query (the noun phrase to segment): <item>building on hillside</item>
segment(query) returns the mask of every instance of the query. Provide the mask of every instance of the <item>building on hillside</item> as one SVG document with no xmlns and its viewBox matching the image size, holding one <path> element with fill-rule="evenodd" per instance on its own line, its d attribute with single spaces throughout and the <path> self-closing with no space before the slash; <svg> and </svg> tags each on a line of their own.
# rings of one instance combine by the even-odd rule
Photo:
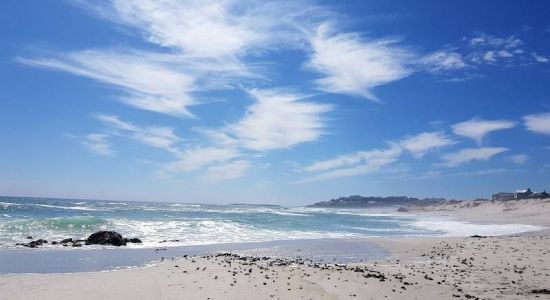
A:
<svg viewBox="0 0 550 300">
<path fill-rule="evenodd" d="M 501 192 L 492 195 L 492 200 L 499 201 L 511 200 L 515 199 L 515 194 L 510 192 Z"/>
<path fill-rule="evenodd" d="M 522 199 L 526 199 L 530 198 L 530 197 L 533 193 L 530 189 L 529 187 L 528 189 L 522 190 L 516 190 L 514 194 L 515 199 L 518 200 Z"/>
</svg>

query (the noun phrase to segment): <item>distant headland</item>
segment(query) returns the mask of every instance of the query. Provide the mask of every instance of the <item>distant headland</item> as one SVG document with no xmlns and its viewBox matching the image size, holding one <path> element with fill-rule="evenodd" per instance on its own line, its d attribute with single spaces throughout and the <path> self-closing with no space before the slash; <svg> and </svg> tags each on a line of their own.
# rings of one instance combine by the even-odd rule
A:
<svg viewBox="0 0 550 300">
<path fill-rule="evenodd" d="M 424 204 L 446 202 L 446 198 L 426 198 L 420 199 L 412 197 L 402 196 L 396 196 L 380 197 L 372 196 L 366 197 L 357 195 L 353 195 L 348 197 L 340 197 L 336 199 L 332 199 L 328 201 L 318 202 L 307 206 L 310 207 L 334 207 L 355 208 L 374 207 L 397 206 L 405 206 L 413 204 Z M 452 201 L 459 201 L 457 200 L 449 200 Z"/>
<path fill-rule="evenodd" d="M 318 202 L 307 206 L 310 207 L 324 207 L 347 208 L 360 208 L 377 207 L 400 206 L 404 207 L 414 205 L 419 205 L 423 206 L 435 204 L 453 204 L 463 202 L 462 200 L 448 200 L 442 197 L 424 198 L 421 199 L 413 197 L 403 196 L 389 196 L 385 197 L 352 195 L 347 197 L 341 197 L 327 201 Z M 473 200 L 475 201 L 487 201 L 491 200 L 496 201 L 521 200 L 526 199 L 545 199 L 550 198 L 550 194 L 545 191 L 539 192 L 532 192 L 530 188 L 525 189 L 521 189 L 514 192 L 501 192 L 492 194 L 491 199 L 485 199 L 481 198 Z"/>
</svg>

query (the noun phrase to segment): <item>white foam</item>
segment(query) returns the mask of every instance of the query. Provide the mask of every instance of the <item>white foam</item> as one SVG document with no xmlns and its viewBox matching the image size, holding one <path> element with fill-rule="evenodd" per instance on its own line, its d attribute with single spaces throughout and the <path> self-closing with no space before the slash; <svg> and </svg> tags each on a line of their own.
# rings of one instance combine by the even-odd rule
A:
<svg viewBox="0 0 550 300">
<path fill-rule="evenodd" d="M 528 225 L 524 224 L 478 224 L 467 222 L 436 218 L 428 218 L 414 221 L 410 224 L 415 228 L 425 229 L 442 233 L 439 235 L 448 236 L 459 237 L 475 235 L 483 235 L 492 236 L 512 234 L 524 232 L 540 230 L 546 228 L 541 226 Z"/>
<path fill-rule="evenodd" d="M 131 245 L 135 247 L 182 246 L 215 244 L 222 243 L 263 242 L 267 241 L 289 239 L 308 239 L 331 238 L 356 237 L 361 235 L 353 233 L 327 232 L 319 231 L 283 231 L 257 228 L 253 226 L 240 224 L 235 222 L 218 220 L 152 221 L 138 222 L 131 220 L 114 220 L 113 223 L 120 231 L 125 236 L 137 236 L 142 237 L 143 244 Z M 175 242 L 159 243 L 159 241 L 166 240 L 175 240 L 179 240 Z"/>
<path fill-rule="evenodd" d="M 72 210 L 91 211 L 97 211 L 99 210 L 94 208 L 82 206 L 60 206 L 44 204 L 34 204 L 41 207 L 50 208 L 63 209 Z"/>
<path fill-rule="evenodd" d="M 22 204 L 7 202 L 0 202 L 0 205 L 2 205 L 6 207 L 13 206 L 21 206 Z"/>
</svg>

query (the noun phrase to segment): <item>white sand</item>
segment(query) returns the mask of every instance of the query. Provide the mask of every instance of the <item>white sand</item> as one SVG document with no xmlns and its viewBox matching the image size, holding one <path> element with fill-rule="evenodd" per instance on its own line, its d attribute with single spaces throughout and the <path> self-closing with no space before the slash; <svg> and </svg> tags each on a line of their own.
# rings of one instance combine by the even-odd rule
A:
<svg viewBox="0 0 550 300">
<path fill-rule="evenodd" d="M 413 207 L 409 208 L 410 212 L 416 214 L 423 214 L 431 216 L 440 216 L 455 217 L 464 220 L 475 222 L 506 224 L 521 224 L 536 225 L 550 227 L 550 199 L 529 199 L 531 200 L 489 201 L 464 201 L 454 204 L 441 204 Z"/>
</svg>

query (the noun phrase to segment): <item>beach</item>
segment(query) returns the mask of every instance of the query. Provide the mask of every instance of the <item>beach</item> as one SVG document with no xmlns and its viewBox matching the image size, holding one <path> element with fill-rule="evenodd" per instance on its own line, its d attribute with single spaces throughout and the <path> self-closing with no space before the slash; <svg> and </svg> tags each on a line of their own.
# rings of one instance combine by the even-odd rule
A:
<svg viewBox="0 0 550 300">
<path fill-rule="evenodd" d="M 550 273 L 550 238 L 545 235 L 532 234 L 505 237 L 469 238 L 387 239 L 376 242 L 392 250 L 392 256 L 388 259 L 361 264 L 318 264 L 297 259 L 276 259 L 219 254 L 213 256 L 170 259 L 156 265 L 142 268 L 101 272 L 57 274 L 12 274 L 0 276 L 0 293 L 4 299 L 183 299 L 423 299 L 537 299 L 550 297 L 547 293 Z"/>
<path fill-rule="evenodd" d="M 240 250 L 207 254 L 200 256 L 164 256 L 156 263 L 148 266 L 108 271 L 47 274 L 0 274 L 0 294 L 2 299 L 99 299 L 343 299 L 550 299 L 550 238 L 547 229 L 533 232 L 498 236 L 435 237 L 390 237 L 353 240 L 352 247 L 375 245 L 387 250 L 387 255 L 362 262 L 340 263 L 336 260 L 323 262 L 312 260 L 297 247 L 294 253 L 288 251 L 285 257 L 270 257 Z M 507 210 L 505 216 L 509 216 L 510 220 L 541 220 L 530 224 L 548 227 L 548 222 L 543 216 L 546 212 L 548 201 L 531 200 L 514 204 L 515 209 Z M 461 206 L 423 207 L 421 213 L 437 216 L 444 214 L 459 218 L 463 210 L 475 210 L 467 202 Z M 482 208 L 486 222 L 507 223 L 502 210 L 508 208 L 513 204 L 488 203 Z M 541 206 L 538 210 L 531 209 L 535 205 Z M 526 216 L 527 212 L 534 217 Z"/>
</svg>

